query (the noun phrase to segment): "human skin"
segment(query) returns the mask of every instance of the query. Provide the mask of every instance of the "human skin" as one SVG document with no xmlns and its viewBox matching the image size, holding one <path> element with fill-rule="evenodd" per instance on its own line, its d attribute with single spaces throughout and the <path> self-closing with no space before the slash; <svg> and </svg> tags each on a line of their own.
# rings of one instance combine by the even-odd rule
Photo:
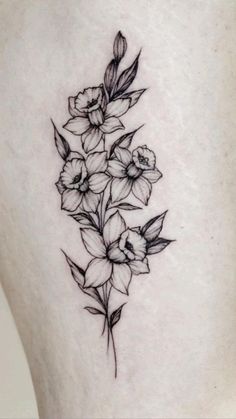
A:
<svg viewBox="0 0 236 419">
<path fill-rule="evenodd" d="M 235 56 L 234 52 L 236 4 L 232 1 L 98 1 L 22 1 L 1 2 L 1 142 L 0 146 L 1 206 L 1 280 L 22 340 L 31 371 L 41 419 L 123 418 L 234 418 L 236 414 L 235 381 L 236 371 L 235 308 L 235 232 L 234 223 L 235 201 L 234 187 L 235 171 L 234 139 L 235 131 Z M 133 88 L 149 87 L 139 102 L 124 118 L 127 131 L 146 123 L 135 139 L 136 147 L 147 143 L 157 156 L 157 164 L 163 176 L 154 189 L 148 207 L 141 212 L 126 214 L 127 220 L 139 224 L 169 209 L 164 230 L 166 236 L 177 240 L 168 249 L 150 261 L 151 274 L 133 278 L 122 319 L 114 330 L 119 360 L 118 378 L 114 380 L 112 356 L 106 357 L 106 340 L 101 337 L 101 319 L 91 316 L 82 308 L 88 303 L 72 279 L 61 248 L 83 267 L 89 260 L 75 222 L 60 210 L 60 198 L 55 186 L 62 164 L 54 143 L 51 117 L 59 128 L 68 120 L 67 98 L 88 86 L 98 85 L 102 80 L 105 68 L 111 57 L 113 39 L 119 29 L 127 37 L 129 54 L 134 57 L 142 46 L 140 66 Z M 76 146 L 77 139 L 70 135 L 70 142 Z"/>
</svg>

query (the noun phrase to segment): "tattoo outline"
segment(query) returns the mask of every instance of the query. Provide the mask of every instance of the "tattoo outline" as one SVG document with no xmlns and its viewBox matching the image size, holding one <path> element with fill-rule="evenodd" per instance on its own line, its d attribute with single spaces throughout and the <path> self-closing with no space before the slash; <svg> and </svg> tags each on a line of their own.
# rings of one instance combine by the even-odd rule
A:
<svg viewBox="0 0 236 419">
<path fill-rule="evenodd" d="M 125 211 L 142 210 L 141 204 L 147 207 L 151 194 L 153 185 L 161 179 L 162 174 L 156 166 L 156 155 L 145 145 L 137 147 L 131 151 L 130 148 L 135 135 L 142 126 L 121 136 L 110 144 L 106 141 L 109 134 L 125 128 L 120 118 L 139 101 L 146 89 L 127 91 L 135 78 L 138 70 L 140 51 L 130 66 L 119 73 L 120 63 L 127 51 L 127 41 L 120 31 L 115 38 L 113 48 L 113 57 L 106 69 L 103 83 L 98 86 L 86 88 L 75 96 L 68 99 L 68 109 L 71 117 L 62 128 L 78 137 L 83 151 L 72 150 L 67 140 L 57 129 L 53 121 L 55 145 L 59 154 L 64 161 L 63 167 L 56 185 L 61 198 L 61 209 L 66 211 L 80 226 L 81 237 L 85 248 L 92 258 L 84 270 L 63 251 L 71 272 L 72 276 L 81 291 L 97 303 L 84 307 L 90 314 L 104 317 L 102 335 L 107 331 L 107 348 L 112 347 L 114 357 L 115 377 L 117 377 L 117 354 L 113 332 L 113 328 L 121 318 L 125 302 L 115 309 L 109 306 L 111 293 L 117 291 L 128 296 L 129 285 L 133 276 L 150 273 L 147 256 L 160 253 L 173 241 L 160 237 L 167 211 L 152 218 L 142 226 L 129 227 L 120 212 Z M 140 204 L 135 206 L 127 200 L 131 194 Z"/>
</svg>

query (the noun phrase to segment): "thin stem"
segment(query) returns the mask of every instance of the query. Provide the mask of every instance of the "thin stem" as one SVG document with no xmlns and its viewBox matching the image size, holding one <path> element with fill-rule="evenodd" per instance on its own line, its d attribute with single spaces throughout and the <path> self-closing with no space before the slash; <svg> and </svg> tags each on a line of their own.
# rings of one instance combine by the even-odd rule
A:
<svg viewBox="0 0 236 419">
<path fill-rule="evenodd" d="M 111 327 L 109 328 L 110 332 L 112 344 L 113 352 L 114 356 L 115 372 L 115 378 L 117 378 L 117 356 L 115 344 L 113 332 Z"/>
</svg>

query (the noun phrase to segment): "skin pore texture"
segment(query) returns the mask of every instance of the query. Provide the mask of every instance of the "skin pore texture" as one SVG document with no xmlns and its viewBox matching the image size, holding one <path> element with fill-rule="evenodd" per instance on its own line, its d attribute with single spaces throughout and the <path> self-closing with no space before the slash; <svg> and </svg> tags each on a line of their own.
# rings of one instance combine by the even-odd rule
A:
<svg viewBox="0 0 236 419">
<path fill-rule="evenodd" d="M 234 192 L 235 170 L 234 140 L 235 136 L 235 41 L 236 6 L 234 1 L 117 0 L 75 1 L 47 0 L 43 1 L 1 1 L 1 142 L 0 146 L 1 206 L 1 238 L 0 251 L 1 281 L 15 320 L 30 367 L 38 404 L 40 419 L 88 419 L 227 418 L 234 418 L 236 413 L 235 382 L 236 373 L 235 302 L 235 196 Z M 100 318 L 83 309 L 89 302 L 74 280 L 62 250 L 75 262 L 85 268 L 92 258 L 85 249 L 79 230 L 79 225 L 61 209 L 61 196 L 55 186 L 62 171 L 63 162 L 55 147 L 53 122 L 60 133 L 67 138 L 72 150 L 76 150 L 80 138 L 62 126 L 69 119 L 67 100 L 90 86 L 99 86 L 103 81 L 104 69 L 112 57 L 114 39 L 119 29 L 128 40 L 128 51 L 123 60 L 122 69 L 129 67 L 142 46 L 138 73 L 132 85 L 133 90 L 149 87 L 136 105 L 121 117 L 127 133 L 145 124 L 134 136 L 132 162 L 128 172 L 132 178 L 143 174 L 148 163 L 154 169 L 154 162 L 163 176 L 153 188 L 148 205 L 141 211 L 125 211 L 127 226 L 142 226 L 158 214 L 165 214 L 163 237 L 177 239 L 167 249 L 149 260 L 150 274 L 134 275 L 129 286 L 129 297 L 119 291 L 111 295 L 111 306 L 118 307 L 128 300 L 114 329 L 119 369 L 115 380 L 113 354 L 106 351 L 106 338 L 101 337 L 102 323 Z M 122 230 L 119 248 L 128 262 L 139 251 L 143 262 L 145 252 L 138 231 Z M 94 111 L 92 122 L 103 130 L 105 122 L 97 111 L 102 99 L 99 91 L 96 100 L 91 95 L 80 106 L 82 112 Z M 83 185 L 86 173 L 84 164 L 76 162 L 77 178 L 72 179 L 77 189 Z M 121 134 L 113 132 L 109 141 L 114 142 Z M 64 176 L 64 187 L 72 186 Z"/>
</svg>

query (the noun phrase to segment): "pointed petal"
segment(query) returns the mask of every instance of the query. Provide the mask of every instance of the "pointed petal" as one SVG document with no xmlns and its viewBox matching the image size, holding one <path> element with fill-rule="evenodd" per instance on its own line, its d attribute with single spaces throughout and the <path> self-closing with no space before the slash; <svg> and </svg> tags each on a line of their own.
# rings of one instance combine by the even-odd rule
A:
<svg viewBox="0 0 236 419">
<path fill-rule="evenodd" d="M 78 190 L 74 189 L 67 189 L 63 192 L 62 197 L 62 209 L 69 211 L 75 211 L 79 205 L 81 201 L 82 197 L 82 195 Z"/>
<path fill-rule="evenodd" d="M 106 250 L 103 239 L 99 232 L 93 229 L 85 228 L 86 229 L 81 229 L 81 234 L 83 242 L 88 252 L 93 256 L 99 258 L 104 258 L 106 254 Z"/>
<path fill-rule="evenodd" d="M 108 134 L 111 133 L 112 133 L 120 129 L 124 129 L 124 127 L 120 120 L 118 118 L 114 117 L 108 117 L 100 127 L 100 128 L 103 132 Z"/>
<path fill-rule="evenodd" d="M 154 169 L 152 170 L 144 170 L 142 176 L 144 177 L 152 183 L 156 183 L 162 176 L 162 174 L 158 169 Z"/>
<path fill-rule="evenodd" d="M 110 177 L 104 173 L 103 172 L 99 173 L 96 173 L 89 177 L 89 186 L 92 192 L 96 193 L 100 193 L 104 190 L 108 183 L 110 179 Z"/>
<path fill-rule="evenodd" d="M 86 164 L 87 170 L 89 174 L 92 174 L 96 172 L 103 172 L 105 171 L 107 167 L 107 163 L 106 159 L 107 153 L 105 152 L 93 152 L 88 156 L 86 160 Z"/>
<path fill-rule="evenodd" d="M 90 127 L 90 128 L 87 132 L 86 131 L 82 137 L 82 143 L 84 151 L 87 153 L 97 147 L 97 146 L 100 142 L 103 134 L 99 128 L 95 127 Z"/>
<path fill-rule="evenodd" d="M 110 278 L 112 271 L 112 264 L 106 259 L 105 258 L 101 259 L 95 258 L 89 264 L 85 273 L 85 287 L 98 287 L 104 284 Z"/>
<path fill-rule="evenodd" d="M 147 180 L 142 176 L 141 176 L 136 180 L 135 180 L 132 187 L 132 191 L 136 198 L 140 200 L 143 204 L 147 205 L 151 194 L 152 187 L 149 181 Z"/>
<path fill-rule="evenodd" d="M 151 272 L 150 271 L 147 258 L 146 258 L 142 261 L 135 260 L 130 262 L 129 261 L 129 265 L 133 274 L 137 275 L 147 273 Z"/>
<path fill-rule="evenodd" d="M 110 280 L 111 283 L 114 288 L 122 293 L 129 295 L 128 294 L 128 289 L 131 279 L 131 275 L 132 277 L 131 271 L 128 265 L 126 264 L 118 264 L 114 263 L 113 265 L 113 269 L 112 276 Z"/>
<path fill-rule="evenodd" d="M 72 117 L 82 116 L 83 118 L 84 114 L 77 109 L 75 103 L 75 99 L 77 98 L 73 97 L 69 97 L 68 100 L 68 107 L 69 113 L 70 113 Z"/>
<path fill-rule="evenodd" d="M 85 117 L 81 117 L 79 116 L 69 120 L 63 127 L 64 128 L 70 132 L 76 135 L 80 135 L 84 133 L 89 129 L 90 125 L 89 119 Z"/>
<path fill-rule="evenodd" d="M 128 110 L 130 106 L 131 100 L 127 98 L 128 99 L 119 99 L 111 101 L 107 106 L 106 115 L 107 116 L 114 116 L 119 117 L 126 113 Z"/>
<path fill-rule="evenodd" d="M 117 160 L 110 160 L 108 163 L 108 170 L 111 175 L 118 178 L 122 178 L 126 176 L 126 172 L 125 169 L 126 169 L 123 163 Z"/>
<path fill-rule="evenodd" d="M 117 211 L 112 215 L 111 215 L 105 224 L 103 232 L 104 242 L 108 245 L 116 241 L 125 230 L 126 229 L 126 225 L 124 220 L 122 216 L 120 215 L 118 211 Z"/>
<path fill-rule="evenodd" d="M 60 177 L 58 181 L 56 184 L 55 184 L 57 188 L 59 193 L 62 194 L 65 190 L 66 189 Z"/>
<path fill-rule="evenodd" d="M 111 197 L 113 202 L 119 201 L 127 197 L 129 194 L 131 190 L 132 186 L 132 180 L 125 178 L 119 179 L 121 178 L 114 178 L 112 182 L 111 193 Z"/>
<path fill-rule="evenodd" d="M 99 194 L 95 194 L 95 193 L 89 190 L 84 195 L 82 200 L 82 204 L 85 211 L 92 212 L 96 212 L 99 202 L 100 198 Z"/>
<path fill-rule="evenodd" d="M 120 147 L 116 147 L 115 150 L 115 155 L 117 158 L 119 160 L 127 167 L 131 161 L 132 159 L 132 155 L 130 151 L 128 149 Z"/>
</svg>

